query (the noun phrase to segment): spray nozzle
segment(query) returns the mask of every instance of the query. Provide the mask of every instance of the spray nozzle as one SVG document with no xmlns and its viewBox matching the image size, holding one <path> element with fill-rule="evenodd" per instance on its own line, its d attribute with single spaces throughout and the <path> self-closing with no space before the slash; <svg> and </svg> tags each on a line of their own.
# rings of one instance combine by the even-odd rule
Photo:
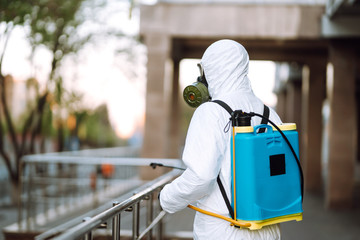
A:
<svg viewBox="0 0 360 240">
<path fill-rule="evenodd" d="M 181 170 L 185 170 L 185 168 L 175 166 L 171 166 L 165 165 L 161 163 L 156 163 L 152 162 L 151 164 L 150 162 L 150 166 L 154 169 L 157 167 L 163 167 L 177 169 Z"/>
<path fill-rule="evenodd" d="M 160 163 L 150 163 L 150 165 L 154 170 L 157 166 L 161 167 L 164 165 Z"/>
</svg>

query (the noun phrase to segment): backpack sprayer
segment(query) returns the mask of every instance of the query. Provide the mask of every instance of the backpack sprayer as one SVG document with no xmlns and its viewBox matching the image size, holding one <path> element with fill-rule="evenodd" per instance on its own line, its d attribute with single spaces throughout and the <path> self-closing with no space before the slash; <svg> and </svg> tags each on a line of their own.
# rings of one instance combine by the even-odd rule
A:
<svg viewBox="0 0 360 240">
<path fill-rule="evenodd" d="M 258 125 L 254 127 L 250 126 L 251 117 L 256 116 L 263 118 L 265 116 L 255 113 L 247 113 L 240 111 L 232 111 L 232 122 L 231 153 L 232 161 L 231 165 L 232 183 L 232 199 L 233 219 L 239 222 L 251 224 L 250 229 L 259 229 L 264 226 L 293 220 L 302 221 L 303 179 L 303 175 L 299 159 L 298 135 L 295 124 L 283 124 L 278 126 L 268 119 L 266 119 L 272 126 L 264 124 Z M 258 130 L 268 130 L 262 133 Z"/>
</svg>

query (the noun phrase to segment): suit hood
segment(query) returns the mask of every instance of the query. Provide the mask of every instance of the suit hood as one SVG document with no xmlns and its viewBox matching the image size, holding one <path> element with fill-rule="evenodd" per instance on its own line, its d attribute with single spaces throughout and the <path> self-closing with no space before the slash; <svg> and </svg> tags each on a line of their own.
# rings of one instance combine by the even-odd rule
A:
<svg viewBox="0 0 360 240">
<path fill-rule="evenodd" d="M 226 94 L 236 91 L 252 91 L 250 82 L 247 76 L 249 64 L 249 57 L 247 52 L 242 45 L 232 40 L 220 40 L 212 44 L 207 48 L 202 57 L 201 62 L 208 85 L 209 93 L 212 98 L 216 99 Z"/>
</svg>

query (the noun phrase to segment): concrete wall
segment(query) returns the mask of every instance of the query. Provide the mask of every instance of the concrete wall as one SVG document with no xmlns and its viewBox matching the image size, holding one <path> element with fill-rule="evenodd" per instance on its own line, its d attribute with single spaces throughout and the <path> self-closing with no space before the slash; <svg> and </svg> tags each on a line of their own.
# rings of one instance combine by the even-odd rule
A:
<svg viewBox="0 0 360 240">
<path fill-rule="evenodd" d="M 197 38 L 220 37 L 226 37 L 231 38 L 236 37 L 256 39 L 290 39 L 313 38 L 319 38 L 321 31 L 321 24 L 320 19 L 324 12 L 324 6 L 288 5 L 266 5 L 234 4 L 169 4 L 163 3 L 150 6 L 145 5 L 141 7 L 141 14 L 140 31 L 143 36 L 149 33 L 164 33 L 169 36 Z"/>
</svg>

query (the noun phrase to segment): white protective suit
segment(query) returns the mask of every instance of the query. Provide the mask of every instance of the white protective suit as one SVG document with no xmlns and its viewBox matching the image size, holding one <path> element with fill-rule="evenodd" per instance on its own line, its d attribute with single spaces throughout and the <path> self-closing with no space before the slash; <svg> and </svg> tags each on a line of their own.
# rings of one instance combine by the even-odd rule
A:
<svg viewBox="0 0 360 240">
<path fill-rule="evenodd" d="M 164 187 L 160 194 L 160 203 L 162 208 L 169 213 L 173 213 L 183 209 L 189 204 L 193 204 L 202 209 L 229 217 L 229 213 L 216 180 L 219 173 L 222 182 L 227 192 L 227 196 L 231 200 L 231 175 L 230 171 L 231 165 L 230 142 L 231 130 L 225 133 L 224 129 L 229 121 L 230 115 L 225 109 L 216 103 L 206 102 L 199 106 L 194 113 L 188 131 L 183 156 L 183 160 L 187 168 L 182 175 Z M 246 112 L 254 112 L 263 114 L 264 104 L 253 93 L 250 82 L 247 76 L 249 61 L 248 53 L 243 46 L 233 40 L 220 40 L 209 46 L 202 57 L 201 61 L 208 84 L 209 93 L 213 100 L 221 100 L 228 104 L 233 110 L 242 110 Z M 280 230 L 278 225 L 267 226 L 255 231 L 233 227 L 227 221 L 197 212 L 194 221 L 194 239 L 212 239 L 216 240 L 223 239 L 280 239 Z M 278 125 L 282 122 L 274 110 L 270 109 L 270 119 Z M 252 117 L 252 125 L 259 125 L 262 118 Z"/>
</svg>

